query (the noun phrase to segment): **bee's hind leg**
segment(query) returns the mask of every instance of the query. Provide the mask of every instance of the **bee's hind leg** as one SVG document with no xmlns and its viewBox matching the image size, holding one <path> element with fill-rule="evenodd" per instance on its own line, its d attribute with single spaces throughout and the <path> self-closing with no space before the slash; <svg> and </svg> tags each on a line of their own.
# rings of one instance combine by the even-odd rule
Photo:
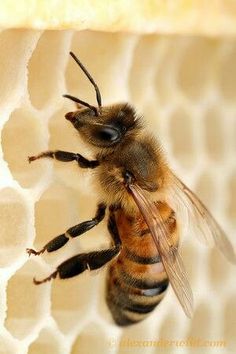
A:
<svg viewBox="0 0 236 354">
<path fill-rule="evenodd" d="M 37 280 L 34 278 L 33 277 L 33 281 L 35 285 L 39 285 L 46 282 L 50 281 L 52 279 L 56 278 L 58 272 L 57 270 L 50 275 L 42 280 Z"/>
<path fill-rule="evenodd" d="M 99 269 L 115 257 L 119 253 L 120 249 L 120 245 L 117 245 L 109 249 L 98 251 L 91 252 L 87 253 L 82 253 L 78 255 L 72 257 L 62 263 L 57 267 L 56 271 L 46 278 L 41 280 L 36 280 L 34 277 L 34 283 L 37 285 L 44 283 L 50 280 L 56 278 L 58 274 L 60 279 L 64 279 L 73 277 L 80 274 L 86 270 L 94 270 Z"/>
</svg>

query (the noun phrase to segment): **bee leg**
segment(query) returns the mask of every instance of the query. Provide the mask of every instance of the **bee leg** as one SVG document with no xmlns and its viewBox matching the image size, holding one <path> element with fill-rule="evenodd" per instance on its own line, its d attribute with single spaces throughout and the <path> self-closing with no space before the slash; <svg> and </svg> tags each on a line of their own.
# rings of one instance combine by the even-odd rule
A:
<svg viewBox="0 0 236 354">
<path fill-rule="evenodd" d="M 44 279 L 40 280 L 36 280 L 34 277 L 34 283 L 37 285 L 41 284 L 57 277 L 58 274 L 61 279 L 69 278 L 73 277 L 82 273 L 86 270 L 94 270 L 99 269 L 115 257 L 119 253 L 120 249 L 120 245 L 117 245 L 109 249 L 98 251 L 91 252 L 87 253 L 82 253 L 72 257 L 62 263 L 57 267 L 56 271 Z"/>
<path fill-rule="evenodd" d="M 55 159 L 59 161 L 66 162 L 77 161 L 78 165 L 82 168 L 96 168 L 99 164 L 100 163 L 96 160 L 88 160 L 81 155 L 77 153 L 68 152 L 59 150 L 52 151 L 48 150 L 50 151 L 45 151 L 37 155 L 33 156 L 29 156 L 28 159 L 29 163 L 38 159 L 43 158 L 50 158 Z"/>
<path fill-rule="evenodd" d="M 58 236 L 53 239 L 46 244 L 40 251 L 36 251 L 33 249 L 27 248 L 26 250 L 29 255 L 33 254 L 34 255 L 39 255 L 45 252 L 45 251 L 50 252 L 56 251 L 62 247 L 67 243 L 70 238 L 73 238 L 79 236 L 84 233 L 88 231 L 92 228 L 98 224 L 103 220 L 105 215 L 106 205 L 102 203 L 101 203 L 97 205 L 97 210 L 95 216 L 95 217 L 90 220 L 83 222 L 68 229 L 65 233 Z"/>
</svg>

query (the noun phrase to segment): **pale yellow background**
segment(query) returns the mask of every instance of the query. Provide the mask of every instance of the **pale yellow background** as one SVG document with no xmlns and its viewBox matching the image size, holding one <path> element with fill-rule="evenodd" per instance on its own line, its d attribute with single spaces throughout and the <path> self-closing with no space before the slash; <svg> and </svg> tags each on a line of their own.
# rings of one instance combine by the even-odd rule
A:
<svg viewBox="0 0 236 354">
<path fill-rule="evenodd" d="M 80 238 L 74 240 L 54 254 L 28 259 L 25 249 L 32 246 L 38 248 L 70 226 L 93 216 L 97 199 L 96 192 L 91 190 L 89 173 L 79 170 L 75 163 L 67 164 L 42 160 L 28 166 L 27 156 L 49 148 L 56 148 L 79 152 L 89 157 L 89 152 L 83 149 L 75 132 L 63 115 L 74 108 L 73 104 L 60 96 L 66 92 L 95 104 L 95 97 L 92 87 L 69 57 L 68 50 L 73 50 L 92 73 L 101 90 L 104 104 L 128 100 L 143 114 L 148 125 L 161 141 L 171 166 L 186 183 L 198 193 L 217 218 L 235 245 L 236 209 L 236 41 L 232 37 L 210 38 L 183 36 L 145 35 L 118 33 L 59 31 L 7 30 L 0 33 L 0 107 L 2 150 L 0 165 L 0 266 L 0 354 L 42 353 L 47 354 L 134 353 L 156 354 L 161 353 L 234 353 L 236 349 L 236 297 L 235 270 L 216 250 L 208 250 L 190 235 L 186 235 L 182 248 L 184 262 L 188 271 L 195 300 L 195 312 L 192 320 L 187 319 L 171 289 L 163 301 L 146 321 L 130 328 L 122 330 L 112 324 L 109 312 L 104 301 L 104 287 L 105 269 L 93 276 L 87 273 L 66 281 L 57 281 L 37 287 L 32 284 L 32 276 L 42 277 L 51 272 L 58 263 L 70 256 L 82 251 L 100 249 L 110 242 L 104 223 Z M 226 340 L 226 348 L 200 348 L 180 347 L 158 348 L 154 346 L 132 347 L 125 343 L 127 339 L 144 341 L 165 339 L 170 340 L 184 340 L 190 337 L 205 340 Z"/>
</svg>

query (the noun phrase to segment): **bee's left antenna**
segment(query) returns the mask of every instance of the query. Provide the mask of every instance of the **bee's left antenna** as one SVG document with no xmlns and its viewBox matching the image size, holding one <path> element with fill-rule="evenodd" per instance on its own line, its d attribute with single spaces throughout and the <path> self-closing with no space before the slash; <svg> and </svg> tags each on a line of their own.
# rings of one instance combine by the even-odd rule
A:
<svg viewBox="0 0 236 354">
<path fill-rule="evenodd" d="M 95 115 L 97 116 L 99 115 L 98 108 L 91 105 L 86 102 L 81 100 L 76 97 L 72 96 L 68 94 L 66 94 L 62 95 L 62 96 L 71 100 L 75 102 L 85 106 L 89 108 L 93 111 L 94 111 Z"/>
<path fill-rule="evenodd" d="M 95 88 L 97 103 L 98 103 L 98 107 L 101 108 L 102 105 L 102 101 L 100 92 L 98 87 L 94 80 L 82 63 L 80 61 L 73 52 L 70 52 L 71 57 L 73 58 L 85 74 L 94 87 Z"/>
</svg>

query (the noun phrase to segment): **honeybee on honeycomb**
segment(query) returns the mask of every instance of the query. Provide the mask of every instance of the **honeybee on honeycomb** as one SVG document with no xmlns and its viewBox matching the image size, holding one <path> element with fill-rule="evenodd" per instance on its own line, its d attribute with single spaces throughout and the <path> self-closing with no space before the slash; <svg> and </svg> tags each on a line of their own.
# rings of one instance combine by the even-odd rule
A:
<svg viewBox="0 0 236 354">
<path fill-rule="evenodd" d="M 66 114 L 66 118 L 74 127 L 93 153 L 95 159 L 89 160 L 78 153 L 57 150 L 43 152 L 37 155 L 28 157 L 30 162 L 43 158 L 49 158 L 64 162 L 76 161 L 81 169 L 93 169 L 93 176 L 100 200 L 94 217 L 70 228 L 64 233 L 49 241 L 41 250 L 27 249 L 28 254 L 39 255 L 45 252 L 53 252 L 64 246 L 72 238 L 80 236 L 100 223 L 108 212 L 107 224 L 112 240 L 110 248 L 76 255 L 61 263 L 51 275 L 41 280 L 34 279 L 35 284 L 41 284 L 57 277 L 64 279 L 78 275 L 87 270 L 96 270 L 109 263 L 107 280 L 106 299 L 114 320 L 119 326 L 127 326 L 143 320 L 162 300 L 170 283 L 186 315 L 191 318 L 193 311 L 193 295 L 179 250 L 180 237 L 179 214 L 187 215 L 187 223 L 195 226 L 195 233 L 199 233 L 207 244 L 214 244 L 230 262 L 236 263 L 236 256 L 233 248 L 220 226 L 198 197 L 176 176 L 168 165 L 159 142 L 147 131 L 144 121 L 130 104 L 124 103 L 103 107 L 99 88 L 90 74 L 77 57 L 71 52 L 72 57 L 82 70 L 94 87 L 96 93 L 97 107 L 70 95 L 63 96 L 77 103 L 77 110 Z"/>
</svg>

